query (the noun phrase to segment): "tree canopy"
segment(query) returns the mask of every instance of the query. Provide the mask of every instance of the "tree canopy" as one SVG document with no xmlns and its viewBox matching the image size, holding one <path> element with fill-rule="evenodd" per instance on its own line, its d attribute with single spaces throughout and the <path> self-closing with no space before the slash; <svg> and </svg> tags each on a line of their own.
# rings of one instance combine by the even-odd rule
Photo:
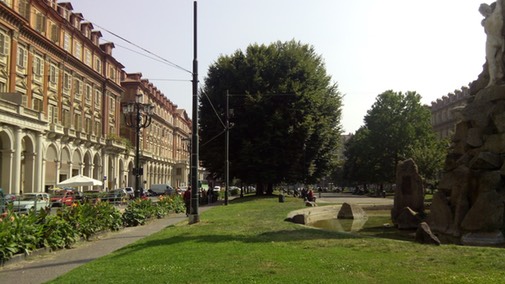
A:
<svg viewBox="0 0 505 284">
<path fill-rule="evenodd" d="M 442 165 L 441 161 L 445 154 L 445 149 L 442 143 L 437 140 L 431 126 L 431 117 L 429 109 L 420 103 L 421 96 L 415 92 L 397 93 L 390 90 L 379 95 L 364 119 L 365 124 L 346 145 L 345 153 L 347 161 L 344 168 L 345 177 L 356 182 L 371 183 L 384 183 L 393 182 L 396 174 L 396 167 L 399 161 L 413 157 L 421 173 L 433 177 Z"/>
<path fill-rule="evenodd" d="M 230 122 L 230 178 L 238 178 L 246 183 L 273 184 L 284 182 L 300 182 L 311 183 L 327 173 L 333 163 L 340 137 L 341 97 L 337 85 L 331 82 L 331 77 L 327 74 L 322 58 L 316 54 L 312 46 L 293 41 L 261 45 L 255 44 L 248 46 L 245 52 L 238 50 L 234 54 L 220 56 L 215 63 L 210 66 L 202 92 L 200 107 L 200 132 L 201 142 L 200 157 L 204 167 L 216 177 L 224 177 L 225 153 L 225 121 L 227 92 L 229 94 Z"/>
</svg>

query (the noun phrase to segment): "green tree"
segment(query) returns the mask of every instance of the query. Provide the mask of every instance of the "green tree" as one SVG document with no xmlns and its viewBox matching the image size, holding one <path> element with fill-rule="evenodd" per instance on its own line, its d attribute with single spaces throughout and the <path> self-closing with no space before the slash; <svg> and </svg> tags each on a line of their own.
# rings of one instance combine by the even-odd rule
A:
<svg viewBox="0 0 505 284">
<path fill-rule="evenodd" d="M 416 163 L 420 172 L 424 178 L 425 184 L 429 186 L 435 187 L 437 183 L 440 176 L 439 176 L 444 166 L 445 159 L 449 146 L 449 141 L 445 139 L 441 140 L 437 139 L 433 139 L 421 145 L 413 150 L 412 157 Z"/>
<path fill-rule="evenodd" d="M 226 96 L 229 91 L 229 107 L 233 110 L 230 119 L 230 178 L 238 178 L 246 183 L 266 184 L 270 192 L 273 185 L 282 182 L 299 182 L 312 183 L 327 173 L 332 166 L 341 131 L 340 123 L 341 111 L 341 97 L 336 84 L 331 83 L 331 78 L 326 72 L 323 61 L 315 52 L 313 47 L 295 41 L 279 42 L 268 45 L 250 45 L 244 53 L 240 50 L 229 56 L 221 56 L 209 69 L 202 92 L 203 96 L 200 105 L 201 145 L 200 156 L 204 167 L 217 177 L 224 177 L 225 146 L 224 124 L 226 108 Z"/>
<path fill-rule="evenodd" d="M 433 177 L 439 165 L 441 152 L 430 123 L 431 114 L 428 108 L 420 103 L 421 96 L 415 92 L 397 93 L 390 90 L 379 95 L 364 119 L 366 125 L 357 132 L 356 138 L 351 139 L 346 147 L 347 164 L 345 168 L 345 176 L 356 182 L 362 182 L 385 183 L 394 182 L 396 171 L 396 167 L 399 161 L 412 157 L 415 161 L 420 163 L 419 167 L 421 174 L 427 174 Z M 432 166 L 427 159 L 434 159 Z"/>
</svg>

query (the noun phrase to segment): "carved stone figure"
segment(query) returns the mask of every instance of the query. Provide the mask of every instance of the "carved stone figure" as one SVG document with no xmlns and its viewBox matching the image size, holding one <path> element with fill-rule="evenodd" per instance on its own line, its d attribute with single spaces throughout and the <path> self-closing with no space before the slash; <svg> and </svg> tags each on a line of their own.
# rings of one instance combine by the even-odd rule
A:
<svg viewBox="0 0 505 284">
<path fill-rule="evenodd" d="M 485 18 L 481 21 L 487 35 L 486 44 L 486 57 L 490 79 L 487 86 L 496 85 L 503 77 L 503 53 L 505 50 L 505 40 L 502 34 L 503 25 L 502 0 L 497 0 L 496 2 L 490 5 L 484 3 L 479 6 L 479 11 Z"/>
</svg>

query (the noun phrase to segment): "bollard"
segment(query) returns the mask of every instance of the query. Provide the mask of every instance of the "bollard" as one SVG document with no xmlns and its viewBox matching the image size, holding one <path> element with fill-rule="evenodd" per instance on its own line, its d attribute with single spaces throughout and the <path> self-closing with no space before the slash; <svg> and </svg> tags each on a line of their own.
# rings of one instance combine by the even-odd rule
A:
<svg viewBox="0 0 505 284">
<path fill-rule="evenodd" d="M 283 203 L 285 200 L 285 196 L 283 194 L 279 194 L 279 203 Z"/>
</svg>

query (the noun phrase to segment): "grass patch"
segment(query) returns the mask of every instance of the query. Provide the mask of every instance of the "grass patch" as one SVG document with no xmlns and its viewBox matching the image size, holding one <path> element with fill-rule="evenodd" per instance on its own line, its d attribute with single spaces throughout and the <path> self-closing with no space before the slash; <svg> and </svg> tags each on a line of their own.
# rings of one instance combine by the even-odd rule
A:
<svg viewBox="0 0 505 284">
<path fill-rule="evenodd" d="M 438 246 L 423 245 L 403 240 L 371 237 L 377 233 L 358 235 L 326 231 L 293 224 L 284 220 L 290 211 L 302 208 L 303 204 L 298 198 L 286 197 L 286 203 L 279 203 L 277 197 L 263 198 L 248 197 L 232 201 L 228 206 L 219 206 L 201 214 L 201 222 L 193 225 L 183 223 L 173 226 L 104 257 L 82 266 L 56 279 L 50 283 L 501 283 L 505 277 L 505 250 L 499 248 L 467 247 L 450 245 Z"/>
</svg>

